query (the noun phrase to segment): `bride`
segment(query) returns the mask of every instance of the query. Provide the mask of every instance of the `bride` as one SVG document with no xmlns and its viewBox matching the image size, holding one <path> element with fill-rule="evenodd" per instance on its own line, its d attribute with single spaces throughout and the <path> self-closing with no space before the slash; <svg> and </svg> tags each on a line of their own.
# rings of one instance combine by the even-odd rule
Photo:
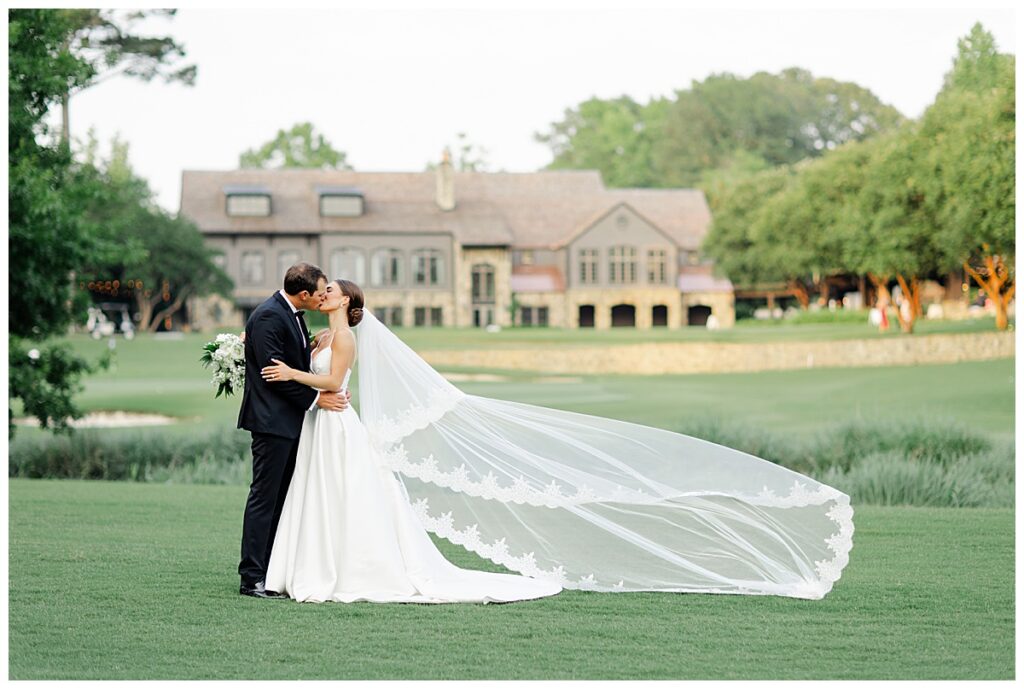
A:
<svg viewBox="0 0 1024 689">
<path fill-rule="evenodd" d="M 360 410 L 306 412 L 294 472 L 285 500 L 267 571 L 266 587 L 301 601 L 502 602 L 551 596 L 565 588 L 613 592 L 636 591 L 699 592 L 822 598 L 839 578 L 852 547 L 853 521 L 847 494 L 752 455 L 670 431 L 598 417 L 469 395 L 453 387 L 363 307 L 363 293 L 353 282 L 338 280 L 329 284 L 322 308 L 331 326 L 312 355 L 311 374 L 277 363 L 262 370 L 269 382 L 290 380 L 321 389 L 344 389 L 358 352 Z M 437 534 L 519 575 L 460 569 L 443 558 L 426 532 Z"/>
</svg>

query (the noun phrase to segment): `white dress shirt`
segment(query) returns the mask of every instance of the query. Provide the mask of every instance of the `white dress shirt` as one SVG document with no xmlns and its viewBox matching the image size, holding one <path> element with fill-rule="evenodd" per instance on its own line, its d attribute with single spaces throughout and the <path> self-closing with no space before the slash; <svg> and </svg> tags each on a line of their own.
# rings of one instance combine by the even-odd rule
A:
<svg viewBox="0 0 1024 689">
<path fill-rule="evenodd" d="M 282 288 L 278 293 L 282 296 L 294 315 L 298 313 L 298 309 L 293 305 L 288 296 Z M 314 409 L 321 393 L 318 391 L 316 396 L 313 401 L 312 405 L 307 409 L 309 411 Z M 300 336 L 304 337 L 297 321 L 297 315 L 295 318 L 295 327 L 299 329 L 300 333 Z M 311 368 L 311 360 L 307 366 L 307 369 Z"/>
</svg>

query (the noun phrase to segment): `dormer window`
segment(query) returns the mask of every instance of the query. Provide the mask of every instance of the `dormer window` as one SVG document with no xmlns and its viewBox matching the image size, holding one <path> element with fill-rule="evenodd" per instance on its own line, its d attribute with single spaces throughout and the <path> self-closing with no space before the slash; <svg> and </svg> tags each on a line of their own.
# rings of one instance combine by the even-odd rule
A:
<svg viewBox="0 0 1024 689">
<path fill-rule="evenodd" d="M 226 215 L 234 217 L 267 217 L 271 215 L 271 193 L 266 187 L 249 185 L 230 185 L 223 187 L 226 199 Z"/>
<path fill-rule="evenodd" d="M 360 217 L 364 212 L 364 197 L 362 191 L 353 187 L 337 187 L 317 186 L 319 201 L 320 217 Z"/>
</svg>

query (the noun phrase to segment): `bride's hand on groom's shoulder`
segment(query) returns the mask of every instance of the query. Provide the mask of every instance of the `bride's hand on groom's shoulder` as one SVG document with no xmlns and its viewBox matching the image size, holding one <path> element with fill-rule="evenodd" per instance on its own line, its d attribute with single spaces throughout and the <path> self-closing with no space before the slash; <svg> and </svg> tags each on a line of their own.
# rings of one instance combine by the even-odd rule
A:
<svg viewBox="0 0 1024 689">
<path fill-rule="evenodd" d="M 280 382 L 292 380 L 296 371 L 277 359 L 272 358 L 271 360 L 276 364 L 262 368 L 261 373 L 264 380 L 270 382 Z"/>
</svg>

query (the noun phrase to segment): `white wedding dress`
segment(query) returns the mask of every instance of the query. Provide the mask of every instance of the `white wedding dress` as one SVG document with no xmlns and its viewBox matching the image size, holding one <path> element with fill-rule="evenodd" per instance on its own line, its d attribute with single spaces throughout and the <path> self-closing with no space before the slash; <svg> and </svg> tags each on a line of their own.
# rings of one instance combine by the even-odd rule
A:
<svg viewBox="0 0 1024 689">
<path fill-rule="evenodd" d="M 306 413 L 299 443 L 295 469 L 284 503 L 267 571 L 266 588 L 283 593 L 298 601 L 443 603 L 466 602 L 509 602 L 551 596 L 563 590 L 557 583 L 516 575 L 462 569 L 448 562 L 435 546 L 414 511 L 401 483 L 387 466 L 380 453 L 371 446 L 367 430 L 352 406 L 340 413 L 316 409 Z M 325 376 L 330 373 L 332 352 L 329 345 L 313 356 L 312 373 Z"/>
</svg>

